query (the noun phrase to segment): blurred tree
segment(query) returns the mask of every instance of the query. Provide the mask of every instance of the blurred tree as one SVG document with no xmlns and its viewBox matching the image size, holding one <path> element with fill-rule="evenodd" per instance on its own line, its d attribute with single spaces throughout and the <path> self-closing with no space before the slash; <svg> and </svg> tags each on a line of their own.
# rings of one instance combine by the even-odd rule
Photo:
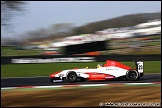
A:
<svg viewBox="0 0 162 108">
<path fill-rule="evenodd" d="M 18 13 L 16 12 L 21 12 L 25 9 L 24 8 L 23 6 L 27 3 L 23 1 L 1 1 L 1 27 L 5 28 L 7 30 L 6 28 L 10 28 L 8 27 L 12 25 L 11 24 L 10 22 L 13 17 Z"/>
<path fill-rule="evenodd" d="M 134 26 L 141 23 L 147 22 L 148 20 L 161 19 L 161 12 L 156 12 L 158 13 L 148 13 L 134 14 L 126 15 L 110 19 L 106 20 L 104 20 L 96 22 L 90 23 L 80 27 L 75 28 L 74 33 L 78 35 L 79 34 L 96 33 L 94 32 L 99 31 L 104 29 L 113 28 L 128 27 Z"/>
</svg>

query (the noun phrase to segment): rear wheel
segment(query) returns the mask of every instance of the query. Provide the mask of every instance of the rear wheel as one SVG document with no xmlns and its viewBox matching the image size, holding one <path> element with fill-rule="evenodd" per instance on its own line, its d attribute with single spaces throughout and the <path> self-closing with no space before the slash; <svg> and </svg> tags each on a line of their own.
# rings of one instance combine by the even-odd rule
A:
<svg viewBox="0 0 162 108">
<path fill-rule="evenodd" d="M 68 82 L 76 82 L 77 80 L 77 74 L 75 72 L 71 71 L 72 72 L 69 72 L 66 78 Z"/>
<path fill-rule="evenodd" d="M 129 70 L 126 75 L 127 80 L 134 81 L 139 79 L 139 73 L 135 70 Z"/>
</svg>

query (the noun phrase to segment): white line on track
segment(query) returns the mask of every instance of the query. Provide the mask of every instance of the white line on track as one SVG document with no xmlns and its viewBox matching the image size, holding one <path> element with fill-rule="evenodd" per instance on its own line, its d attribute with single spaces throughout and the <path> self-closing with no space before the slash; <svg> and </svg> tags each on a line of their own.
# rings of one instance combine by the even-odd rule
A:
<svg viewBox="0 0 162 108">
<path fill-rule="evenodd" d="M 84 84 L 82 85 L 78 85 L 81 86 L 105 86 L 109 84 Z"/>
<path fill-rule="evenodd" d="M 3 87 L 5 88 L 1 88 L 1 90 L 13 89 L 16 89 L 18 87 Z"/>
<path fill-rule="evenodd" d="M 150 84 L 154 84 L 152 83 L 124 83 L 127 85 L 141 85 Z"/>
<path fill-rule="evenodd" d="M 32 88 L 53 88 L 62 87 L 64 86 L 36 86 L 34 87 Z"/>
<path fill-rule="evenodd" d="M 24 87 L 26 86 L 22 87 L 5 87 L 0 89 L 3 90 L 13 89 L 26 88 L 53 88 L 66 87 L 80 87 L 78 86 L 83 87 L 88 87 L 92 86 L 90 87 L 95 86 L 109 86 L 110 85 L 111 87 L 111 84 L 82 84 L 80 85 L 64 85 L 50 86 L 36 86 Z M 154 83 L 113 83 L 113 85 L 117 84 L 116 85 L 120 84 L 127 85 L 143 85 L 152 84 L 156 84 Z"/>
</svg>

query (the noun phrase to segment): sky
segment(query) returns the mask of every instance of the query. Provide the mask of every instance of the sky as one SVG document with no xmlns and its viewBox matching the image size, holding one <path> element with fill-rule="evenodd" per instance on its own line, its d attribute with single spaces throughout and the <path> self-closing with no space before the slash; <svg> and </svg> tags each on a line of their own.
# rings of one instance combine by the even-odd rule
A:
<svg viewBox="0 0 162 108">
<path fill-rule="evenodd" d="M 161 1 L 27 1 L 25 6 L 25 10 L 22 15 L 16 15 L 12 21 L 13 26 L 14 25 L 13 29 L 11 33 L 3 32 L 5 31 L 1 29 L 1 36 L 16 37 L 19 35 L 29 31 L 33 31 L 38 29 L 41 28 L 47 28 L 54 24 L 63 23 L 73 23 L 75 27 L 76 26 L 81 26 L 93 22 L 105 20 L 117 17 L 131 14 L 144 13 L 148 13 L 161 12 Z"/>
</svg>

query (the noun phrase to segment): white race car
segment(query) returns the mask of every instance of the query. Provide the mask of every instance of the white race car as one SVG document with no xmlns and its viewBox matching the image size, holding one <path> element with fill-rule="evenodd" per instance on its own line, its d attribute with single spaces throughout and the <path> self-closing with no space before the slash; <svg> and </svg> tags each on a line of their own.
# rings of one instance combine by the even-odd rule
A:
<svg viewBox="0 0 162 108">
<path fill-rule="evenodd" d="M 103 80 L 107 80 L 116 79 L 120 78 L 132 81 L 139 80 L 142 75 L 143 77 L 143 63 L 144 62 L 140 61 L 135 62 L 136 68 L 137 69 L 134 69 L 119 62 L 111 60 L 107 60 L 105 64 L 103 66 L 98 64 L 97 67 L 98 68 L 87 68 L 89 67 L 78 69 L 72 69 L 64 70 L 60 72 L 55 72 L 52 74 L 50 74 L 50 81 L 53 82 L 61 82 L 66 81 L 70 82 L 85 81 L 89 80 L 91 81 L 98 80 L 96 81 Z"/>
</svg>

